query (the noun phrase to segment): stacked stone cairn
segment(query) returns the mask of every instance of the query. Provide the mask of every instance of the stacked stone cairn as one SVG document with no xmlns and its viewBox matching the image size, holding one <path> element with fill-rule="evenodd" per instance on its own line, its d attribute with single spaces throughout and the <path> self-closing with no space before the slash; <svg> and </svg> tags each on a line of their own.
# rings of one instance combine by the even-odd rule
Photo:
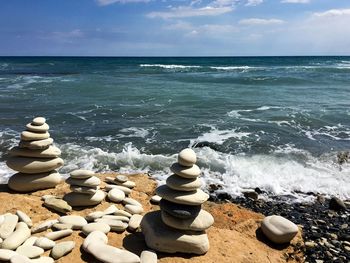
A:
<svg viewBox="0 0 350 263">
<path fill-rule="evenodd" d="M 210 197 L 199 188 L 203 185 L 199 177 L 201 172 L 199 167 L 195 164 L 197 159 L 195 152 L 191 149 L 183 149 L 178 156 L 178 162 L 171 165 L 171 170 L 174 174 L 167 178 L 166 185 L 159 186 L 156 190 L 157 195 L 161 197 L 160 206 L 160 211 L 151 212 L 145 215 L 141 223 L 142 232 L 144 233 L 147 246 L 155 250 L 163 252 L 172 253 L 180 252 L 184 253 L 205 254 L 209 248 L 209 241 L 205 231 L 215 222 L 211 214 L 202 209 L 201 205 Z"/>
<path fill-rule="evenodd" d="M 64 200 L 72 207 L 79 206 L 95 206 L 99 204 L 103 201 L 105 197 L 105 193 L 100 189 L 100 184 L 101 182 L 99 178 L 95 176 L 95 172 L 88 170 L 81 169 L 70 172 L 70 177 L 66 180 L 66 183 L 70 184 L 70 188 L 72 192 L 69 193 L 64 196 Z"/>
<path fill-rule="evenodd" d="M 12 190 L 20 192 L 30 192 L 44 189 L 53 188 L 61 182 L 61 175 L 55 170 L 61 167 L 64 163 L 60 156 L 61 152 L 57 147 L 53 146 L 53 140 L 48 131 L 50 126 L 46 123 L 46 119 L 42 117 L 37 117 L 32 120 L 32 122 L 26 125 L 26 130 L 21 133 L 21 139 L 19 145 L 11 149 L 9 153 L 10 156 L 7 161 L 7 166 L 12 169 L 18 172 L 9 179 L 8 186 Z"/>
</svg>

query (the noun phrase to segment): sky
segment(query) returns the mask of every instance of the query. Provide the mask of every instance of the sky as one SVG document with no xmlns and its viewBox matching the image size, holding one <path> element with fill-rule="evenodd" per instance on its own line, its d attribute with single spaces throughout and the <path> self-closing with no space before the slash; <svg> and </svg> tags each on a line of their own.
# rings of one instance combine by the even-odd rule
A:
<svg viewBox="0 0 350 263">
<path fill-rule="evenodd" d="M 0 56 L 169 56 L 224 56 L 333 55 L 350 55 L 350 0 L 178 0 L 174 1 L 164 0 L 0 0 Z"/>
</svg>

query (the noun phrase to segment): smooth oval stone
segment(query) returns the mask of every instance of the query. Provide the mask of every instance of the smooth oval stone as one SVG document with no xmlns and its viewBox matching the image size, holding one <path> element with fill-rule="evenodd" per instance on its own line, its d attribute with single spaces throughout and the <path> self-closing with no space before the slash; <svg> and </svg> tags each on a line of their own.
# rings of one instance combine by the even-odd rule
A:
<svg viewBox="0 0 350 263">
<path fill-rule="evenodd" d="M 13 263 L 31 263 L 32 261 L 26 256 L 18 254 L 14 255 L 14 256 L 10 258 L 10 262 Z"/>
<path fill-rule="evenodd" d="M 49 208 L 60 213 L 64 213 L 64 214 L 71 211 L 72 209 L 72 207 L 68 205 L 69 204 L 65 201 L 64 200 L 53 197 L 51 198 L 46 198 L 44 201 L 44 206 Z"/>
<path fill-rule="evenodd" d="M 104 189 L 106 190 L 104 191 L 109 191 L 116 188 L 117 189 L 121 190 L 126 194 L 124 195 L 128 195 L 130 194 L 132 190 L 129 188 L 119 185 L 112 185 L 106 184 Z"/>
<path fill-rule="evenodd" d="M 175 217 L 171 215 L 165 211 L 161 211 L 162 221 L 167 225 L 176 229 L 184 230 L 197 231 L 203 231 L 207 229 L 214 223 L 214 219 L 211 214 L 204 210 L 201 210 L 198 215 L 194 218 L 182 219 Z"/>
<path fill-rule="evenodd" d="M 0 260 L 3 261 L 9 261 L 11 257 L 15 256 L 16 255 L 18 254 L 14 251 L 7 249 L 0 249 Z"/>
<path fill-rule="evenodd" d="M 54 263 L 54 259 L 50 258 L 52 257 L 47 257 L 43 256 L 45 257 L 34 258 L 36 259 L 31 259 L 31 262 L 34 263 Z"/>
<path fill-rule="evenodd" d="M 104 223 L 109 225 L 111 229 L 111 231 L 115 231 L 119 232 L 120 231 L 124 231 L 128 226 L 128 224 L 121 221 L 121 220 L 108 219 L 98 218 L 100 219 L 96 219 L 95 222 L 100 223 Z"/>
<path fill-rule="evenodd" d="M 192 149 L 188 148 L 187 148 L 183 150 L 178 154 L 178 163 L 181 165 L 189 167 L 193 166 L 196 163 L 197 159 L 196 154 Z"/>
<path fill-rule="evenodd" d="M 202 182 L 201 181 L 198 177 L 193 179 L 184 178 L 179 176 L 175 174 L 174 174 L 170 176 L 169 176 L 166 181 L 166 185 L 170 188 L 174 190 L 181 191 L 193 191 L 200 188 L 202 186 Z"/>
<path fill-rule="evenodd" d="M 132 214 L 126 211 L 123 210 L 119 210 L 115 212 L 114 215 L 121 216 L 125 216 L 130 218 L 132 215 Z"/>
<path fill-rule="evenodd" d="M 82 229 L 83 226 L 87 224 L 88 224 L 84 217 L 75 215 L 70 215 L 66 216 L 63 216 L 58 219 L 59 222 L 61 223 L 68 224 L 72 225 L 72 229 L 78 229 L 76 230 Z"/>
<path fill-rule="evenodd" d="M 170 168 L 171 171 L 179 176 L 190 179 L 197 178 L 200 174 L 201 173 L 200 168 L 196 165 L 195 164 L 191 167 L 183 166 L 178 163 L 174 163 Z"/>
<path fill-rule="evenodd" d="M 55 224 L 51 227 L 55 230 L 61 230 L 72 229 L 72 225 L 68 224 L 57 223 Z"/>
<path fill-rule="evenodd" d="M 115 181 L 118 182 L 123 183 L 128 181 L 128 177 L 124 175 L 118 175 L 115 177 Z"/>
<path fill-rule="evenodd" d="M 42 140 L 50 138 L 50 134 L 48 132 L 40 133 L 33 132 L 27 131 L 23 131 L 21 134 L 20 139 L 23 141 L 31 141 Z"/>
<path fill-rule="evenodd" d="M 115 247 L 111 246 L 101 243 L 93 243 L 88 246 L 86 250 L 90 253 L 101 262 L 110 263 L 138 263 L 140 262 L 140 258 L 136 255 L 126 250 L 122 250 Z"/>
<path fill-rule="evenodd" d="M 58 221 L 57 219 L 52 219 L 54 220 L 48 220 L 38 224 L 39 225 L 34 226 L 31 230 L 32 235 L 33 234 L 45 231 L 50 228 L 55 224 L 59 222 Z"/>
<path fill-rule="evenodd" d="M 86 236 L 90 234 L 91 232 L 96 231 L 100 231 L 106 234 L 111 230 L 111 228 L 107 223 L 101 222 L 96 222 L 94 223 L 90 223 L 84 226 L 83 225 L 82 231 Z"/>
<path fill-rule="evenodd" d="M 152 249 L 163 252 L 170 253 L 174 253 L 178 252 L 183 253 L 197 254 L 201 255 L 206 253 L 209 249 L 209 241 L 207 236 L 204 231 L 195 232 L 197 231 L 180 231 L 165 225 L 161 219 L 160 211 L 156 211 L 147 213 L 143 218 L 141 222 L 141 228 L 144 235 L 147 246 Z"/>
<path fill-rule="evenodd" d="M 91 195 L 96 193 L 97 190 L 99 190 L 99 186 L 95 187 L 91 188 L 93 187 L 80 186 L 76 186 L 72 185 L 71 184 L 70 189 L 73 192 L 84 194 L 88 194 Z"/>
<path fill-rule="evenodd" d="M 22 245 L 23 246 L 32 246 L 36 243 L 34 242 L 39 238 L 35 236 L 32 236 L 28 238 Z"/>
<path fill-rule="evenodd" d="M 43 117 L 36 117 L 32 120 L 32 124 L 35 125 L 39 126 L 44 124 L 46 123 L 46 119 Z"/>
<path fill-rule="evenodd" d="M 48 139 L 33 141 L 20 141 L 19 146 L 21 148 L 26 148 L 36 150 L 41 149 L 45 149 L 49 147 L 49 146 L 53 144 L 53 140 L 52 138 L 48 138 Z"/>
<path fill-rule="evenodd" d="M 132 189 L 133 188 L 136 186 L 136 183 L 132 181 L 125 181 L 127 182 L 120 183 L 118 182 L 119 185 Z"/>
<path fill-rule="evenodd" d="M 33 125 L 32 123 L 28 123 L 26 126 L 26 128 L 28 131 L 35 132 L 44 133 L 48 131 L 49 129 L 49 125 L 46 123 L 45 123 L 41 125 Z"/>
<path fill-rule="evenodd" d="M 105 213 L 101 211 L 95 211 L 97 212 L 93 212 L 91 213 L 86 216 L 85 217 L 86 220 L 89 221 L 93 221 L 98 218 L 100 218 L 105 215 Z"/>
<path fill-rule="evenodd" d="M 161 185 L 163 186 L 159 186 L 156 190 L 157 195 L 161 196 L 164 199 L 175 203 L 189 205 L 200 205 L 204 203 L 209 197 L 210 196 L 202 191 L 203 190 L 197 189 L 196 191 L 186 192 L 177 191 L 172 189 L 165 185 Z"/>
<path fill-rule="evenodd" d="M 74 248 L 75 246 L 75 242 L 71 241 L 63 241 L 65 242 L 61 242 L 55 245 L 52 250 L 50 255 L 56 260 L 71 252 Z"/>
<path fill-rule="evenodd" d="M 179 204 L 168 201 L 164 199 L 163 198 L 160 202 L 160 209 L 165 211 L 171 215 L 180 219 L 186 219 L 193 218 L 197 216 L 201 210 L 201 205 L 194 206 L 186 205 Z"/>
<path fill-rule="evenodd" d="M 16 212 L 17 217 L 18 215 L 19 221 L 21 221 L 27 224 L 29 226 L 27 227 L 32 227 L 33 224 L 32 221 L 28 215 L 22 211 L 18 210 Z"/>
<path fill-rule="evenodd" d="M 45 237 L 39 237 L 35 242 L 35 244 L 34 245 L 39 247 L 45 250 L 46 250 L 50 249 L 54 247 L 56 243 L 52 240 L 49 239 Z"/>
<path fill-rule="evenodd" d="M 60 174 L 55 171 L 51 171 L 53 172 L 34 174 L 29 174 L 17 173 L 10 177 L 8 183 L 8 187 L 13 190 L 19 192 L 29 192 L 46 189 L 53 188 L 61 182 L 62 178 Z"/>
<path fill-rule="evenodd" d="M 119 220 L 125 222 L 129 222 L 130 218 L 126 216 L 114 215 L 105 215 L 101 218 L 106 219 L 110 219 Z"/>
<path fill-rule="evenodd" d="M 128 197 L 129 198 L 126 198 L 123 200 L 123 204 L 127 205 L 128 204 L 132 205 L 141 206 L 142 208 L 142 204 L 136 200 L 132 198 Z"/>
<path fill-rule="evenodd" d="M 30 258 L 34 258 L 38 257 L 42 254 L 44 253 L 44 249 L 41 248 L 36 246 L 21 246 L 16 249 L 16 251 L 17 253 L 27 257 Z"/>
<path fill-rule="evenodd" d="M 155 204 L 159 204 L 159 202 L 160 202 L 162 198 L 160 196 L 156 195 L 155 195 L 151 197 L 150 201 Z"/>
<path fill-rule="evenodd" d="M 125 205 L 125 210 L 130 213 L 133 214 L 139 214 L 143 213 L 144 210 L 143 207 L 137 205 L 133 205 L 127 204 L 129 205 Z"/>
<path fill-rule="evenodd" d="M 64 164 L 64 161 L 60 158 L 47 158 L 43 159 L 43 158 L 21 157 L 16 157 L 10 157 L 7 161 L 7 166 L 16 171 L 18 171 L 22 173 L 31 174 L 42 173 L 51 171 L 56 169 L 60 167 Z"/>
<path fill-rule="evenodd" d="M 5 214 L 4 217 L 4 221 L 0 226 L 0 236 L 2 239 L 6 239 L 7 238 L 12 234 L 15 229 L 19 219 L 17 215 L 7 214 Z"/>
<path fill-rule="evenodd" d="M 68 204 L 74 207 L 75 206 L 94 206 L 102 202 L 102 201 L 105 197 L 105 193 L 103 191 L 99 190 L 93 195 L 90 195 L 77 193 L 73 192 L 69 193 L 64 196 L 64 200 L 68 202 Z"/>
<path fill-rule="evenodd" d="M 157 258 L 157 254 L 153 251 L 148 250 L 144 250 L 143 252 L 142 250 L 140 257 L 141 263 L 156 263 L 158 262 Z"/>
<path fill-rule="evenodd" d="M 93 231 L 86 237 L 82 245 L 83 249 L 86 251 L 87 251 L 87 247 L 91 244 L 101 243 L 106 244 L 108 243 L 108 240 L 107 235 L 100 231 Z"/>
<path fill-rule="evenodd" d="M 60 239 L 67 236 L 71 235 L 73 232 L 73 230 L 71 229 L 64 229 L 62 230 L 50 232 L 46 234 L 45 233 L 45 237 L 51 240 L 55 240 Z M 72 225 L 68 224 L 72 227 L 74 226 Z"/>
<path fill-rule="evenodd" d="M 110 206 L 102 212 L 106 215 L 116 213 L 114 212 L 118 211 L 118 208 L 114 205 L 110 205 Z"/>
<path fill-rule="evenodd" d="M 118 203 L 124 200 L 125 198 L 125 193 L 121 190 L 116 188 L 111 190 L 108 193 L 108 198 L 110 201 Z"/>
<path fill-rule="evenodd" d="M 99 178 L 95 176 L 90 177 L 85 179 L 77 179 L 71 178 L 71 177 L 66 180 L 66 183 L 72 185 L 77 186 L 94 187 L 99 186 L 101 182 Z"/>
<path fill-rule="evenodd" d="M 34 157 L 37 158 L 53 158 L 57 157 L 61 155 L 61 151 L 56 147 L 51 145 L 48 148 L 44 149 L 38 149 L 36 150 L 24 148 L 15 147 L 10 150 L 9 154 L 12 156 Z"/>
<path fill-rule="evenodd" d="M 0 215 L 0 226 L 4 221 L 5 219 L 4 215 Z"/>
<path fill-rule="evenodd" d="M 128 224 L 128 228 L 132 231 L 133 231 L 137 230 L 140 226 L 140 224 L 142 220 L 143 216 L 138 214 L 134 214 L 130 219 L 129 223 Z"/>
<path fill-rule="evenodd" d="M 294 223 L 287 219 L 281 216 L 273 215 L 272 216 L 268 216 L 264 218 L 261 224 L 261 229 L 262 231 L 268 239 L 277 244 L 281 244 L 290 242 L 295 236 L 298 232 L 298 227 Z"/>
<path fill-rule="evenodd" d="M 16 230 L 8 237 L 4 240 L 1 246 L 1 247 L 5 249 L 9 249 L 13 250 L 20 246 L 23 242 L 31 236 L 31 232 L 27 224 L 23 222 L 19 222 L 16 226 Z"/>
<path fill-rule="evenodd" d="M 91 171 L 92 170 L 79 169 L 77 170 L 75 170 L 70 173 L 70 177 L 74 179 L 85 179 L 89 178 L 93 176 L 95 176 L 95 172 Z"/>
</svg>

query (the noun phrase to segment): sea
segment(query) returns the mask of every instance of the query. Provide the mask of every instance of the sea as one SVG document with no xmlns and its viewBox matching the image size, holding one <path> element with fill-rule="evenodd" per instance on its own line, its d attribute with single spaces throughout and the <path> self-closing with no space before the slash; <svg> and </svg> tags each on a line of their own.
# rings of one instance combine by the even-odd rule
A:
<svg viewBox="0 0 350 263">
<path fill-rule="evenodd" d="M 267 197 L 276 196 L 293 201 L 308 200 L 310 192 L 350 199 L 350 163 L 339 164 L 337 153 L 350 150 L 350 57 L 332 57 L 0 57 L 0 183 L 5 183 L 14 172 L 6 166 L 7 152 L 19 142 L 20 134 L 35 115 L 46 117 L 55 145 L 61 149 L 65 165 L 59 172 L 66 177 L 72 170 L 80 168 L 92 169 L 97 172 L 147 173 L 161 184 L 171 173 L 169 167 L 176 161 L 177 153 L 187 147 L 193 148 L 197 155 L 205 192 L 213 184 L 218 188 L 214 194 L 227 193 L 233 196 L 240 196 L 244 192 L 258 187 L 265 192 Z"/>
</svg>

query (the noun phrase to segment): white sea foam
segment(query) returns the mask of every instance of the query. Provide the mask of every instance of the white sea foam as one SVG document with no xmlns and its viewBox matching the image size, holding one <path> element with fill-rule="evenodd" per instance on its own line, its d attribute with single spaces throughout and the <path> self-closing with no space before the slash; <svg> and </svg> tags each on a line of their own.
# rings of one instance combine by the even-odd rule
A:
<svg viewBox="0 0 350 263">
<path fill-rule="evenodd" d="M 145 138 L 149 135 L 149 131 L 147 129 L 134 127 L 130 127 L 128 128 L 124 128 L 119 131 L 123 134 L 117 134 L 116 138 L 129 138 L 136 137 Z"/>
<path fill-rule="evenodd" d="M 227 71 L 242 70 L 256 69 L 259 67 L 243 66 L 212 66 L 210 67 L 211 69 Z"/>
<path fill-rule="evenodd" d="M 197 68 L 201 68 L 201 66 L 193 65 L 185 65 L 165 64 L 141 64 L 140 67 L 156 67 L 168 69 L 180 69 Z"/>
</svg>

